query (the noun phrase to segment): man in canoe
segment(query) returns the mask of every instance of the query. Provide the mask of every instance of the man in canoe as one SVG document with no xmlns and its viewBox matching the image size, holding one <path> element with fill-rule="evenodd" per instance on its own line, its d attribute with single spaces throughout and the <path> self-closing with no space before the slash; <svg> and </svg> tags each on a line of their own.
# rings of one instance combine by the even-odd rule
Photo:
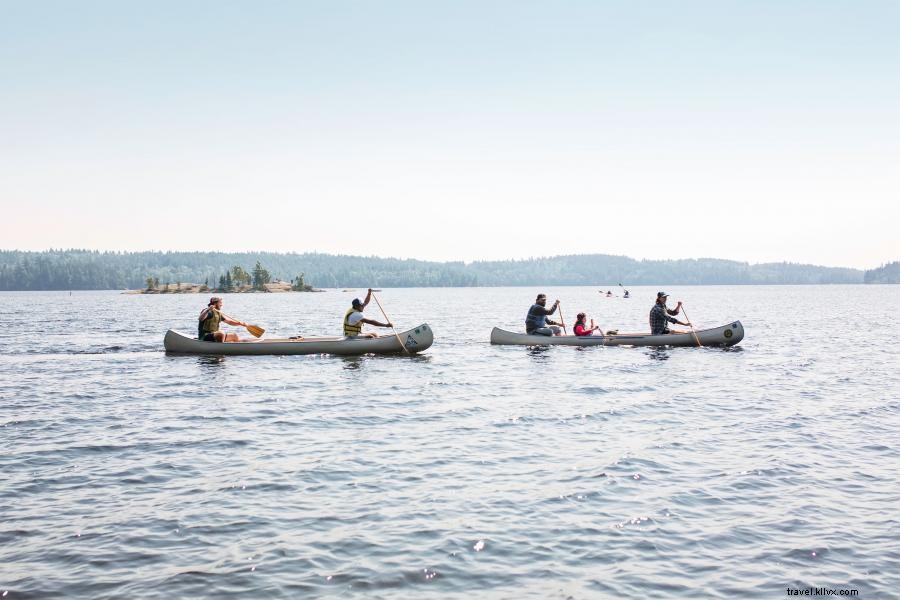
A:
<svg viewBox="0 0 900 600">
<path fill-rule="evenodd" d="M 690 326 L 690 322 L 681 322 L 673 317 L 681 311 L 682 302 L 680 300 L 674 310 L 666 308 L 666 302 L 668 295 L 661 290 L 657 295 L 656 303 L 652 308 L 649 314 L 649 321 L 652 335 L 659 335 L 673 333 L 668 328 L 668 323 L 674 323 L 685 326 Z"/>
<path fill-rule="evenodd" d="M 343 332 L 346 337 L 378 337 L 375 333 L 362 334 L 362 328 L 363 324 L 368 324 L 373 326 L 390 328 L 392 326 L 391 322 L 383 323 L 375 320 L 364 318 L 363 312 L 365 308 L 370 301 L 373 290 L 369 288 L 364 301 L 361 301 L 357 298 L 352 300 L 351 307 L 345 314 L 343 320 Z"/>
<path fill-rule="evenodd" d="M 545 317 L 554 314 L 559 305 L 559 301 L 557 298 L 551 309 L 546 309 L 546 295 L 542 293 L 537 295 L 535 302 L 529 309 L 525 321 L 526 333 L 530 335 L 540 335 L 547 336 L 560 335 L 559 323 L 550 320 Z"/>
<path fill-rule="evenodd" d="M 198 339 L 202 341 L 227 342 L 236 342 L 240 340 L 236 333 L 226 333 L 219 330 L 220 323 L 223 322 L 234 326 L 249 327 L 246 323 L 232 319 L 221 312 L 223 301 L 221 297 L 212 297 L 209 302 L 208 306 L 199 314 L 198 331 Z"/>
</svg>

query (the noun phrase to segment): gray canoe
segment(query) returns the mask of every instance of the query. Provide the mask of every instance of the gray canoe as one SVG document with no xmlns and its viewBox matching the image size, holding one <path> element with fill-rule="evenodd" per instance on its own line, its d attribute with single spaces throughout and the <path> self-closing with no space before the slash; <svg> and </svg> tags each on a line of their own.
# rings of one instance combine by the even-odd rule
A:
<svg viewBox="0 0 900 600">
<path fill-rule="evenodd" d="M 295 339 L 259 339 L 226 343 L 199 341 L 194 337 L 175 330 L 168 330 L 164 339 L 165 351 L 175 353 L 225 355 L 290 355 L 323 354 L 346 355 L 379 354 L 416 353 L 429 349 L 433 342 L 433 333 L 429 325 L 423 324 L 409 330 L 392 334 L 383 335 L 376 338 L 356 337 L 322 337 Z"/>
<path fill-rule="evenodd" d="M 661 335 L 652 335 L 648 333 L 626 333 L 602 336 L 596 335 L 579 337 L 574 335 L 554 336 L 542 336 L 511 332 L 496 327 L 492 330 L 490 340 L 492 344 L 505 345 L 558 345 L 583 346 L 731 346 L 740 342 L 744 335 L 744 329 L 739 320 L 719 327 L 692 332 Z"/>
</svg>

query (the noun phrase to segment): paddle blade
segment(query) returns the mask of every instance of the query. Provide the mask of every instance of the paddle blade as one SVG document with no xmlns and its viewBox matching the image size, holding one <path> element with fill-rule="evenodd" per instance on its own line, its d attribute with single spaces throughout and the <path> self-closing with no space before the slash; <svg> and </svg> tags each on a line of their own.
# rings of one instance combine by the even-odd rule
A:
<svg viewBox="0 0 900 600">
<path fill-rule="evenodd" d="M 249 333 L 255 337 L 259 338 L 265 333 L 265 329 L 256 325 L 247 325 L 246 329 Z"/>
</svg>

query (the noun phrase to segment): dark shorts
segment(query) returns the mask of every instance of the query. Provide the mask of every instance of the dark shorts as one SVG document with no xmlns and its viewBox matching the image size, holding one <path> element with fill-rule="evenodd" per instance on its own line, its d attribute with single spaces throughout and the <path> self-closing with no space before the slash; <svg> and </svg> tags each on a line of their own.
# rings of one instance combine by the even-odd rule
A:
<svg viewBox="0 0 900 600">
<path fill-rule="evenodd" d="M 217 341 L 215 337 L 214 333 L 205 333 L 200 339 L 200 341 L 215 342 Z"/>
</svg>

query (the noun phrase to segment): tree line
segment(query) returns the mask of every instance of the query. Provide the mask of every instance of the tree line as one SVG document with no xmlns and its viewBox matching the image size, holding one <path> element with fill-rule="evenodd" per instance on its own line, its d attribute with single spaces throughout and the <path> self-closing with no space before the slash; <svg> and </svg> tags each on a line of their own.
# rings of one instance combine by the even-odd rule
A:
<svg viewBox="0 0 900 600">
<path fill-rule="evenodd" d="M 86 250 L 52 250 L 37 252 L 2 250 L 0 254 L 0 290 L 54 290 L 139 289 L 146 287 L 150 279 L 154 284 L 184 282 L 206 284 L 209 288 L 228 289 L 237 285 L 254 285 L 254 275 L 296 282 L 300 272 L 301 285 L 323 287 L 439 287 L 561 285 L 593 285 L 608 287 L 618 285 L 811 284 L 847 284 L 869 282 L 900 282 L 900 263 L 892 263 L 870 271 L 789 263 L 752 264 L 719 259 L 637 260 L 622 256 L 597 254 L 544 257 L 505 261 L 439 262 L 404 259 L 306 253 L 136 252 L 105 252 Z"/>
</svg>

